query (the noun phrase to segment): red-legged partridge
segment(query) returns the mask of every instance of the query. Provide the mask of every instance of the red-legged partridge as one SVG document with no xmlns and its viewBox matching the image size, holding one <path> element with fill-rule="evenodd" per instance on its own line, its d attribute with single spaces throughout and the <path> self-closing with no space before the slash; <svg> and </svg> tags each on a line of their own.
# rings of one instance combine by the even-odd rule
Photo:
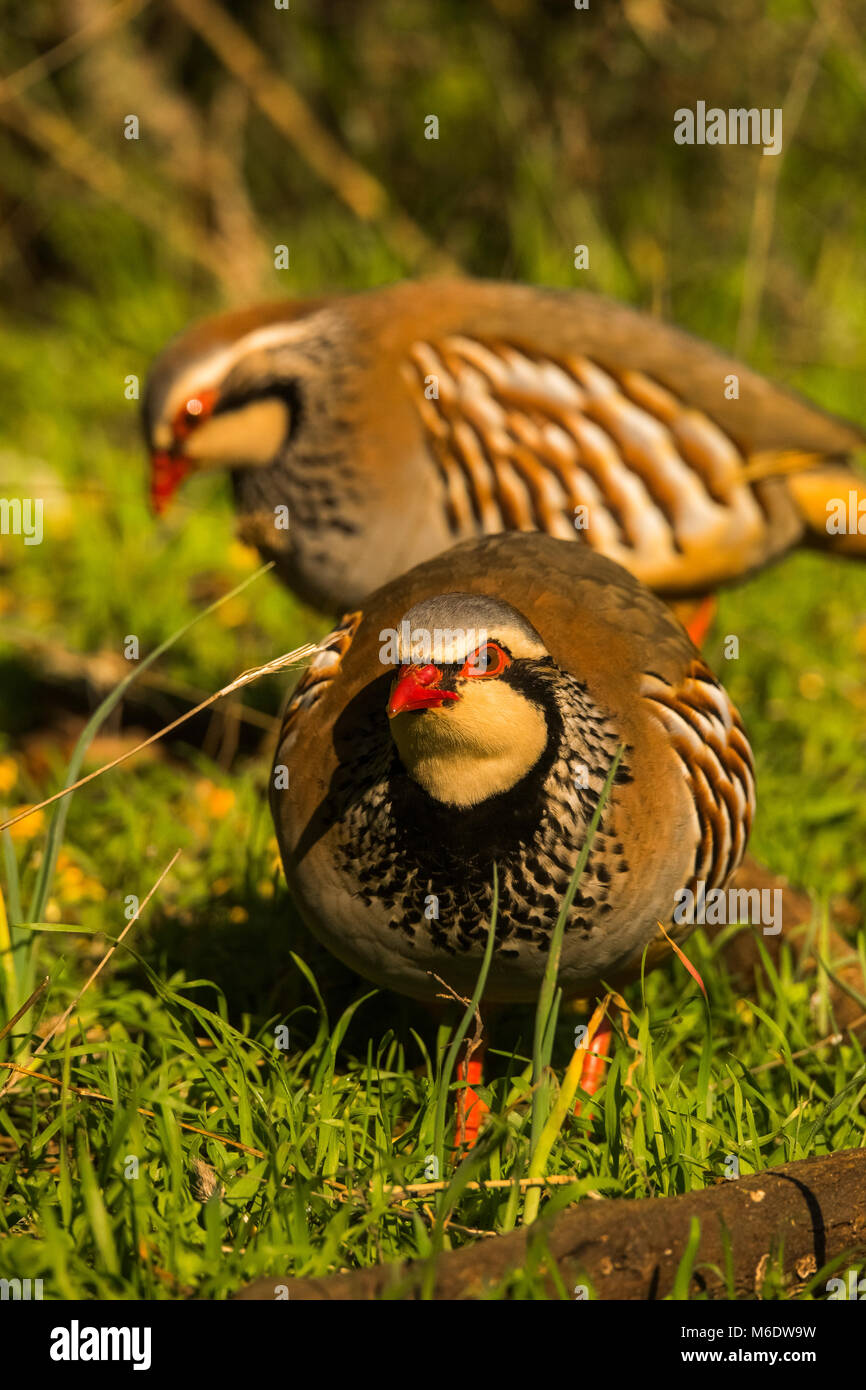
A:
<svg viewBox="0 0 866 1390">
<path fill-rule="evenodd" d="M 143 413 L 153 460 L 152 497 L 161 508 L 188 471 L 230 469 L 242 535 L 276 563 L 285 582 L 327 610 L 357 604 L 374 588 L 468 536 L 529 529 L 588 544 L 669 599 L 701 596 L 806 542 L 864 556 L 866 536 L 850 526 L 838 535 L 838 503 L 866 501 L 866 484 L 843 460 L 864 445 L 864 432 L 770 383 L 716 349 L 648 316 L 592 294 L 469 281 L 406 283 L 355 295 L 265 305 L 213 318 L 183 333 L 161 355 L 151 373 Z"/>
<path fill-rule="evenodd" d="M 559 980 L 566 998 L 589 995 L 602 981 L 616 983 L 638 970 L 647 945 L 651 964 L 667 950 L 659 921 L 680 941 L 691 928 L 673 920 L 679 890 L 722 887 L 743 856 L 754 807 L 752 756 L 737 710 L 668 609 L 625 571 L 589 549 L 544 536 L 506 534 L 468 542 L 409 571 L 368 598 L 362 610 L 343 618 L 337 641 L 306 672 L 288 708 L 276 756 L 272 809 L 288 882 L 309 928 L 333 954 L 376 984 L 428 1001 L 442 992 L 433 972 L 464 997 L 475 987 L 490 920 L 494 863 L 499 875 L 499 915 L 486 1001 L 532 1001 L 538 996 L 557 914 L 616 751 L 623 752 L 565 928 Z"/>
</svg>

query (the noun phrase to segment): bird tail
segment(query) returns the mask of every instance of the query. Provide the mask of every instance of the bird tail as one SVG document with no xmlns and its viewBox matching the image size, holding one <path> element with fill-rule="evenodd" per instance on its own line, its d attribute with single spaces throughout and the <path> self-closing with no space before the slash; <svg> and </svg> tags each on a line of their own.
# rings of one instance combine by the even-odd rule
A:
<svg viewBox="0 0 866 1390">
<path fill-rule="evenodd" d="M 807 540 L 815 546 L 839 554 L 866 559 L 866 477 L 840 459 L 830 459 L 820 453 L 801 451 L 769 451 L 751 455 L 744 470 L 745 478 L 753 483 L 774 477 L 783 477 L 789 494 L 807 529 Z"/>
<path fill-rule="evenodd" d="M 791 472 L 787 478 L 788 489 L 807 527 L 808 539 L 812 544 L 837 554 L 866 559 L 866 476 L 845 464 L 826 461 L 821 465 L 812 464 L 802 471 Z"/>
</svg>

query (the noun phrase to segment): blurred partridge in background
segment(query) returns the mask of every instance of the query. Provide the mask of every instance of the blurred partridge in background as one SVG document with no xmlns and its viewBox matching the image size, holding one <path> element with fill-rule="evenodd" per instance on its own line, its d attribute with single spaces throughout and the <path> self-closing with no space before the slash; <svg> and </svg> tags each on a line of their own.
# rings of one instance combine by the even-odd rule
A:
<svg viewBox="0 0 866 1390">
<path fill-rule="evenodd" d="M 461 280 L 403 284 L 347 296 L 264 305 L 211 318 L 175 338 L 153 366 L 144 403 L 145 434 L 152 453 L 152 499 L 160 511 L 187 473 L 204 469 L 230 470 L 242 537 L 275 562 L 285 583 L 326 611 L 356 604 L 374 588 L 468 536 L 533 529 L 584 544 L 619 563 L 667 600 L 694 600 L 772 561 L 796 545 L 815 545 L 841 554 L 866 555 L 866 534 L 828 534 L 828 505 L 853 493 L 866 506 L 866 484 L 845 460 L 864 445 L 864 432 L 760 377 L 718 349 L 644 314 L 594 294 Z M 288 508 L 289 525 L 276 525 L 276 508 Z"/>
</svg>

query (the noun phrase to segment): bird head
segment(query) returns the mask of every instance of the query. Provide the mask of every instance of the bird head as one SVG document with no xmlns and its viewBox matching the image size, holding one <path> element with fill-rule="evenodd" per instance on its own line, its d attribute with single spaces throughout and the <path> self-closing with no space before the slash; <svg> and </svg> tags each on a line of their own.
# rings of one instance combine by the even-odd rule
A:
<svg viewBox="0 0 866 1390">
<path fill-rule="evenodd" d="M 399 670 L 393 682 L 387 706 L 391 734 L 406 772 L 437 801 L 457 807 L 470 807 L 513 788 L 540 760 L 551 739 L 549 673 L 554 664 L 539 634 L 517 610 L 505 602 L 479 595 L 454 593 L 423 601 L 407 612 L 400 625 L 398 648 Z"/>
<path fill-rule="evenodd" d="M 143 400 L 143 427 L 151 458 L 150 497 L 155 511 L 161 515 L 186 475 L 202 470 L 250 468 L 272 464 L 300 423 L 302 389 L 299 381 L 308 365 L 303 349 L 308 317 L 316 306 L 311 302 L 260 306 L 252 310 L 218 316 L 193 327 L 170 343 L 151 368 Z"/>
</svg>

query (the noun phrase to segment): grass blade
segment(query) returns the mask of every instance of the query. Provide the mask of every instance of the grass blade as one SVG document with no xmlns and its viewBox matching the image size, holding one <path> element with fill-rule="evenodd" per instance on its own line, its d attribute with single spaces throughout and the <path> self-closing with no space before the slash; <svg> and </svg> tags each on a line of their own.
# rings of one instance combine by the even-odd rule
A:
<svg viewBox="0 0 866 1390">
<path fill-rule="evenodd" d="M 540 1142 L 547 1115 L 547 1088 L 542 1085 L 545 1069 L 549 1066 L 552 1037 L 549 1025 L 553 1009 L 565 924 L 590 853 L 593 841 L 625 748 L 620 745 L 612 762 L 591 820 L 557 918 L 536 1011 L 533 1050 L 533 1069 L 532 1078 L 534 1089 L 532 1109 L 530 1164 Z M 526 1199 L 525 1220 L 531 1222 L 537 1213 L 540 1200 L 539 1189 L 532 1189 Z"/>
<path fill-rule="evenodd" d="M 78 779 L 86 752 L 103 722 L 118 704 L 127 690 L 144 670 L 151 665 L 197 624 L 254 582 L 271 568 L 272 563 L 262 567 L 178 629 L 148 655 L 137 663 L 126 677 L 101 702 L 81 733 L 69 761 L 64 787 L 71 787 Z M 30 905 L 29 920 L 36 920 L 44 916 L 45 905 L 49 896 L 72 796 L 57 800 L 47 831 L 43 857 Z"/>
</svg>

